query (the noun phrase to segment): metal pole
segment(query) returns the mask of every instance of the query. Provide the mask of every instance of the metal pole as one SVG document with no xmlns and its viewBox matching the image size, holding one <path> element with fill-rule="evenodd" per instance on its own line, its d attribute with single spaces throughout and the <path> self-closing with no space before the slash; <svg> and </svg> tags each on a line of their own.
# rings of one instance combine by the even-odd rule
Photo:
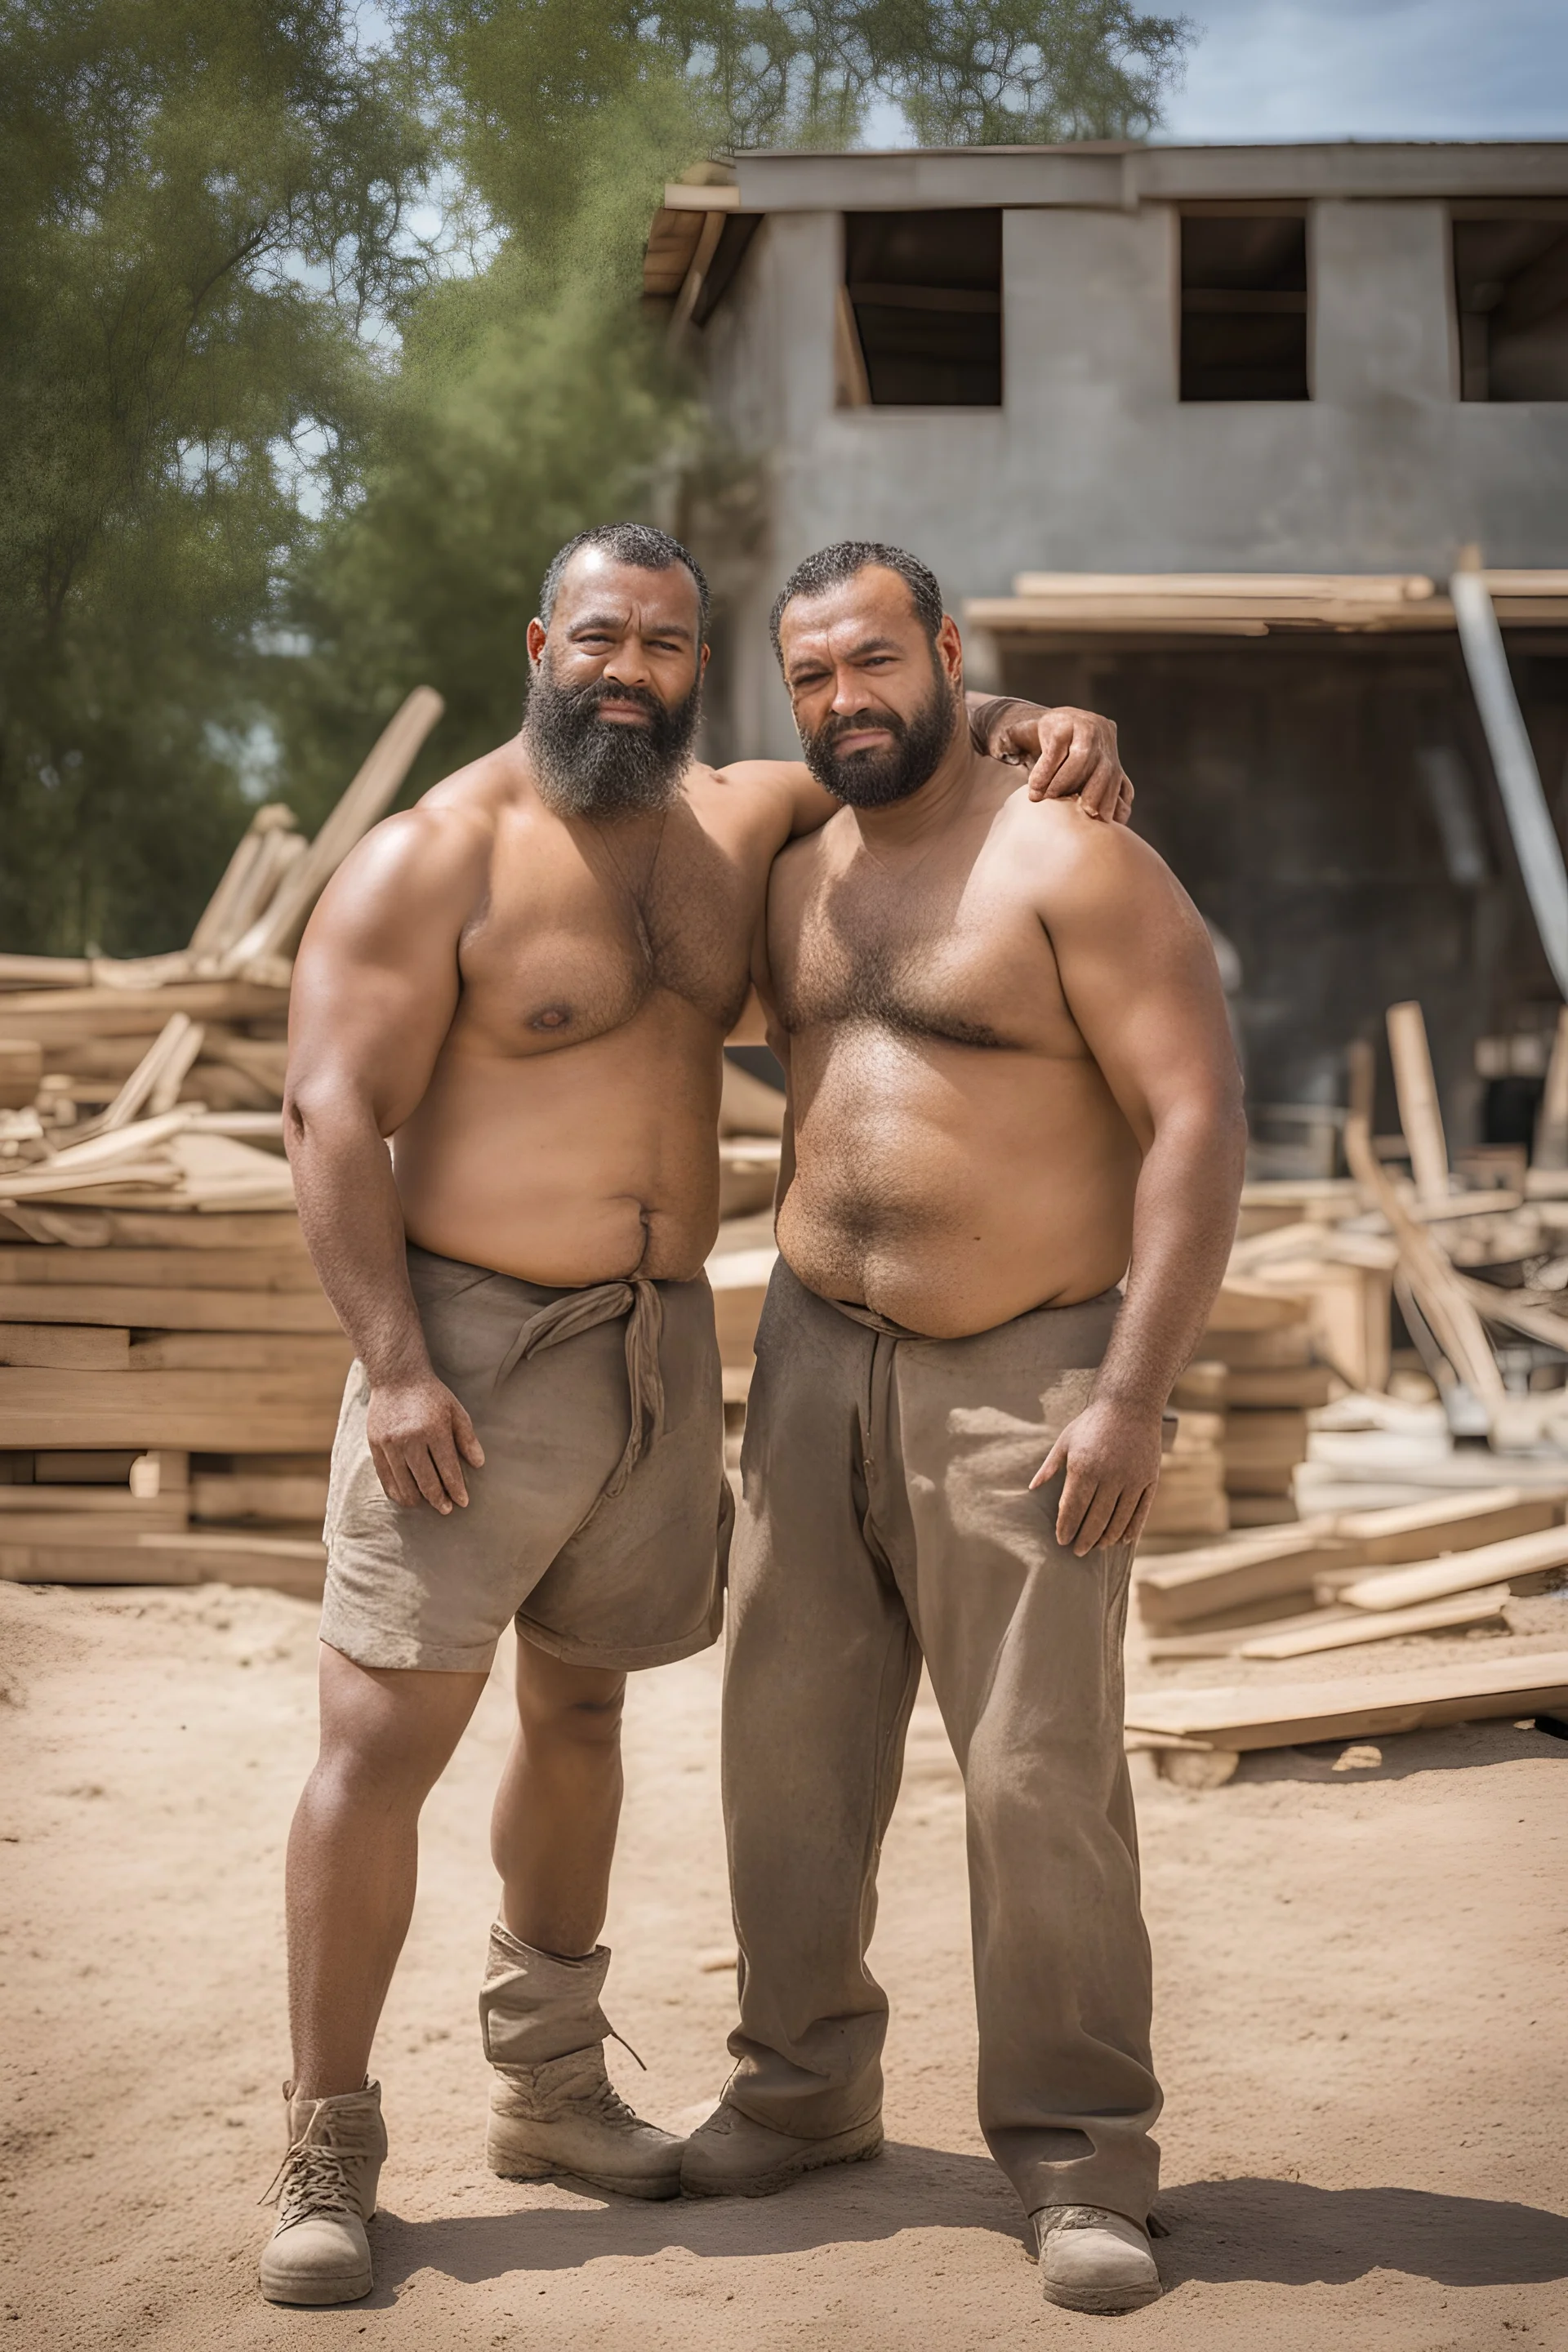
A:
<svg viewBox="0 0 1568 2352">
<path fill-rule="evenodd" d="M 1461 569 L 1451 575 L 1450 592 L 1460 639 L 1519 862 L 1544 950 L 1562 994 L 1568 1000 L 1568 875 L 1515 690 L 1485 574 L 1475 569 Z"/>
</svg>

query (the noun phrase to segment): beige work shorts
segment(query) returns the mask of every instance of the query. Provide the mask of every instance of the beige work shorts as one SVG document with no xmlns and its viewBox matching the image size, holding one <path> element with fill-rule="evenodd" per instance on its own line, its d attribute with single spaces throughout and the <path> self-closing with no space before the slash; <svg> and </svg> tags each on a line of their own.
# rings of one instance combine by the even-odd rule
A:
<svg viewBox="0 0 1568 2352">
<path fill-rule="evenodd" d="M 708 1282 L 617 1282 L 579 1290 L 551 1289 L 409 1246 L 409 1276 L 435 1371 L 468 1409 L 486 1454 L 483 1467 L 466 1470 L 469 1504 L 448 1514 L 393 1504 L 384 1492 L 365 1438 L 370 1384 L 358 1362 L 351 1369 L 334 1445 L 324 1536 L 329 1556 L 321 1639 L 364 1667 L 486 1671 L 509 1618 L 526 1640 L 569 1663 L 623 1671 L 674 1661 L 711 1644 L 720 1633 L 732 1501 L 723 1470 L 721 1375 Z"/>
</svg>

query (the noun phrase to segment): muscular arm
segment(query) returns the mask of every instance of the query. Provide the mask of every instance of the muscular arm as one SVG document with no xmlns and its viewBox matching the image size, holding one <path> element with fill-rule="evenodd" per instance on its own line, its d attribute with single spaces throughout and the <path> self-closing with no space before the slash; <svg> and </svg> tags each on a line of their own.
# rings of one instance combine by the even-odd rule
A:
<svg viewBox="0 0 1568 2352">
<path fill-rule="evenodd" d="M 479 1467 L 483 1457 L 468 1414 L 433 1372 L 407 1276 L 405 1228 L 385 1139 L 407 1118 L 426 1091 L 458 1003 L 458 937 L 484 882 L 484 834 L 473 820 L 455 813 L 416 810 L 380 824 L 344 864 L 322 897 L 301 943 L 293 978 L 284 1128 L 303 1231 L 316 1270 L 372 1385 L 367 1433 L 379 1476 L 392 1500 L 413 1507 L 423 1497 L 443 1514 L 468 1502 L 462 1463 Z"/>
<path fill-rule="evenodd" d="M 1159 1473 L 1162 1409 L 1205 1329 L 1233 1244 L 1247 1141 L 1240 1081 L 1212 949 L 1196 911 L 1160 858 L 1129 834 L 1075 824 L 1066 856 L 1053 865 L 1041 902 L 1069 1008 L 1144 1154 L 1135 1198 L 1132 1250 L 1123 1305 L 1089 1407 L 1064 1430 L 1033 1484 L 1039 1486 L 1066 1467 L 1058 1520 L 1058 1539 L 1082 1554 L 1104 1541 L 1135 1540 L 1148 1515 Z"/>
</svg>

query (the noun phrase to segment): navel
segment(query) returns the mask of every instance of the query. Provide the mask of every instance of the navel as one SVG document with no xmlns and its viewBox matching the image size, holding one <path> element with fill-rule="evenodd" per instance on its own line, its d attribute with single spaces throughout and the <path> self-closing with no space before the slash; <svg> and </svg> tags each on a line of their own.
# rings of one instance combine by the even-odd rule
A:
<svg viewBox="0 0 1568 2352">
<path fill-rule="evenodd" d="M 568 1006 L 548 1006 L 531 1017 L 527 1026 L 535 1031 L 559 1031 L 571 1024 L 574 1014 Z"/>
</svg>

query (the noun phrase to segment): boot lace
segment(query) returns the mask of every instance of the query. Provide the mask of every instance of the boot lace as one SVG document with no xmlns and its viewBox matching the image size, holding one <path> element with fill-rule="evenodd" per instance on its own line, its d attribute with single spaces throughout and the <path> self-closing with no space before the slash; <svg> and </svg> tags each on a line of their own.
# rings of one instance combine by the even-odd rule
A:
<svg viewBox="0 0 1568 2352">
<path fill-rule="evenodd" d="M 330 2147 L 302 2140 L 290 2147 L 261 2202 L 278 2204 L 279 2230 L 313 2216 L 333 2212 L 357 2218 L 359 2210 L 342 2154 Z"/>
</svg>

